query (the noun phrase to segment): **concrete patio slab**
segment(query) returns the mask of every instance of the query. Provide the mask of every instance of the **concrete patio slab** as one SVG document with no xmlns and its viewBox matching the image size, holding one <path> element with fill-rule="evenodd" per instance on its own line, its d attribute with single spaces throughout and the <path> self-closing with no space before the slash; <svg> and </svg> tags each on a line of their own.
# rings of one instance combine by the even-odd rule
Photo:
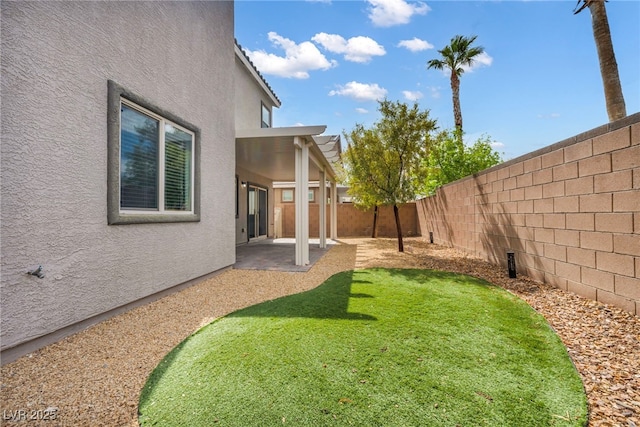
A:
<svg viewBox="0 0 640 427">
<path fill-rule="evenodd" d="M 278 239 L 265 239 L 236 246 L 236 262 L 233 267 L 234 269 L 247 270 L 261 270 L 295 272 L 306 272 L 322 257 L 335 242 L 327 238 L 327 248 L 323 249 L 319 248 L 319 239 L 309 239 L 309 264 L 304 266 L 295 265 L 295 239 L 280 238 Z"/>
</svg>

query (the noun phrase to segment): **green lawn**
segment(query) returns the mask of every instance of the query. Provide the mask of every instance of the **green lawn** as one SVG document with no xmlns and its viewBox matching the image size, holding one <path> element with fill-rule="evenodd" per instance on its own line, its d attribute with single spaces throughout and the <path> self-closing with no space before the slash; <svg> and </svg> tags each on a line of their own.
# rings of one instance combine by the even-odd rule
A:
<svg viewBox="0 0 640 427">
<path fill-rule="evenodd" d="M 521 300 L 498 287 L 469 276 L 427 270 L 373 269 L 338 273 L 316 289 L 249 307 L 217 320 L 193 334 L 166 356 L 149 378 L 140 397 L 140 423 L 145 426 L 309 426 L 342 425 L 369 426 L 585 426 L 588 408 L 582 383 L 561 342 L 543 318 Z"/>
</svg>

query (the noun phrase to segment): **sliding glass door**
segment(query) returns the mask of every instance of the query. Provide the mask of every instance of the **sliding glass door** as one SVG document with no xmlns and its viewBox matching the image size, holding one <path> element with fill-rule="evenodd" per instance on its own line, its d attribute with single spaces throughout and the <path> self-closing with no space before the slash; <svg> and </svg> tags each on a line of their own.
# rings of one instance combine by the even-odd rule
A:
<svg viewBox="0 0 640 427">
<path fill-rule="evenodd" d="M 250 240 L 266 237 L 268 232 L 268 215 L 267 190 L 263 188 L 250 185 L 248 193 L 248 231 Z"/>
</svg>

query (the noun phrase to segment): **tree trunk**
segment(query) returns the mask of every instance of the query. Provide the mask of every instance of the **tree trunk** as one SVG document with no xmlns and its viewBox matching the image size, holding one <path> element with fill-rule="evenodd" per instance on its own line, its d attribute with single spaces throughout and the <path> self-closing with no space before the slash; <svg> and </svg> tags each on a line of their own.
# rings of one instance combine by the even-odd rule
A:
<svg viewBox="0 0 640 427">
<path fill-rule="evenodd" d="M 377 204 L 374 208 L 373 228 L 372 229 L 372 238 L 377 238 L 377 234 L 378 218 L 378 212 L 379 208 Z"/>
<path fill-rule="evenodd" d="M 462 117 L 460 104 L 459 91 L 460 81 L 458 76 L 453 69 L 451 72 L 451 84 L 452 94 L 453 108 L 455 128 L 462 134 Z"/>
<path fill-rule="evenodd" d="M 393 207 L 396 224 L 398 240 L 398 251 L 400 252 L 404 252 L 403 240 L 402 231 L 399 215 L 399 210 L 397 204 L 394 204 Z"/>
<path fill-rule="evenodd" d="M 604 88 L 607 112 L 609 117 L 610 122 L 626 117 L 626 110 L 625 103 L 621 87 L 617 63 L 615 57 L 604 0 L 595 0 L 588 3 L 592 18 L 592 24 L 595 42 L 599 59 L 601 74 Z"/>
</svg>

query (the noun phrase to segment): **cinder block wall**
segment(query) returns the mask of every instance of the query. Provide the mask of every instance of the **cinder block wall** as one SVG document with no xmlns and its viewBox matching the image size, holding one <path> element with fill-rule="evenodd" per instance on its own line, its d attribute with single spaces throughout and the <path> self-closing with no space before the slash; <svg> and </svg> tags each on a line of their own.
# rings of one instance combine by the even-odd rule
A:
<svg viewBox="0 0 640 427">
<path fill-rule="evenodd" d="M 351 204 L 337 204 L 337 229 L 338 237 L 366 237 L 371 236 L 373 221 L 373 210 L 362 211 Z M 399 212 L 403 234 L 403 236 L 418 236 L 418 223 L 415 203 L 399 205 Z M 380 208 L 378 220 L 378 237 L 396 237 L 396 225 L 392 207 L 386 206 Z M 283 203 L 279 205 L 281 209 L 283 237 L 295 237 L 295 206 L 291 203 Z M 309 203 L 309 237 L 318 237 L 319 221 L 319 204 Z M 329 206 L 327 206 L 327 236 L 329 236 L 330 230 Z"/>
<path fill-rule="evenodd" d="M 339 204 L 337 207 L 338 231 L 338 237 L 370 237 L 372 232 L 373 222 L 373 208 L 365 211 L 357 208 L 352 204 Z M 403 236 L 414 236 L 418 235 L 418 226 L 415 203 L 406 203 L 398 206 L 401 226 Z M 383 206 L 379 208 L 378 219 L 378 237 L 396 237 L 397 235 L 395 219 L 392 206 Z"/>
<path fill-rule="evenodd" d="M 434 196 L 418 201 L 417 208 L 420 230 L 424 237 L 433 232 L 435 242 L 451 246 L 506 267 L 506 251 L 514 250 L 518 272 L 589 298 L 618 306 L 640 316 L 640 112 L 621 120 L 599 127 L 443 187 Z"/>
</svg>

